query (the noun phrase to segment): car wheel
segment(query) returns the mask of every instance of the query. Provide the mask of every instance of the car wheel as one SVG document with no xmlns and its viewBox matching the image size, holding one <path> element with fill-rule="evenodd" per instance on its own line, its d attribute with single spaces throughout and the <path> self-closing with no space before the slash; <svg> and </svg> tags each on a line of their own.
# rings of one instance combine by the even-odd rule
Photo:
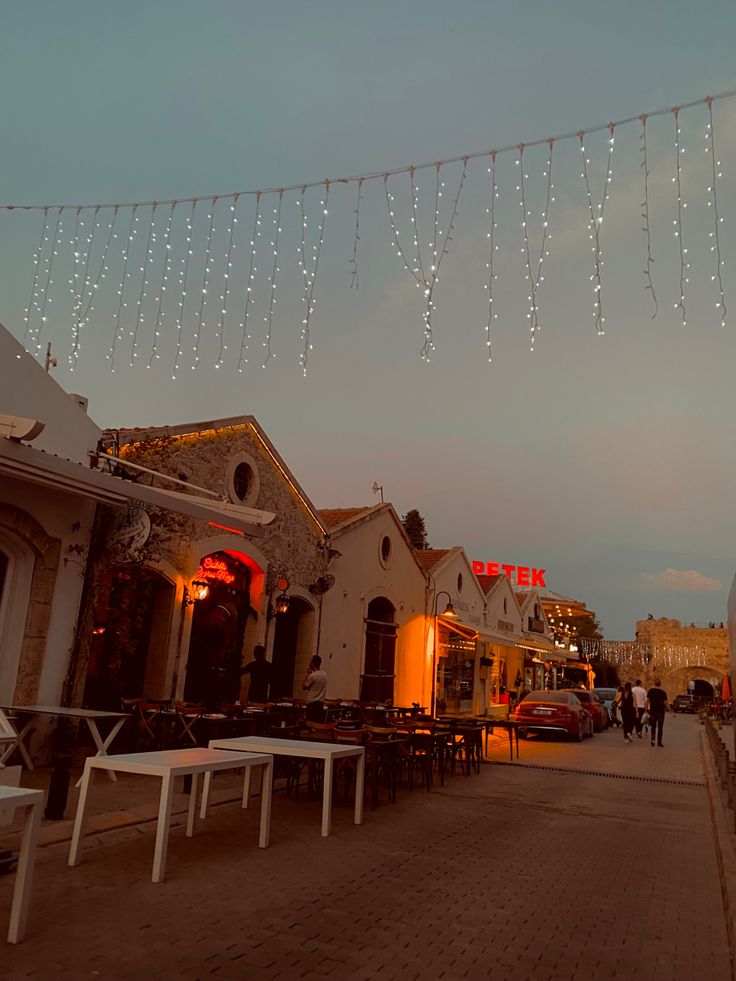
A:
<svg viewBox="0 0 736 981">
<path fill-rule="evenodd" d="M 574 737 L 577 742 L 582 742 L 584 737 L 582 723 L 580 719 L 578 721 L 577 729 L 576 733 Z"/>
<path fill-rule="evenodd" d="M 594 733 L 595 729 L 592 720 L 590 720 L 587 735 L 588 738 L 593 738 Z"/>
</svg>

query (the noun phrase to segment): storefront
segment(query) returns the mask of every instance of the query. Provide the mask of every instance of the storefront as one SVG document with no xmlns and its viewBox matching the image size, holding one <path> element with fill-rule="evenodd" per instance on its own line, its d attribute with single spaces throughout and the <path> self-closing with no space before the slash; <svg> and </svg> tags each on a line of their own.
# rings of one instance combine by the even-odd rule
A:
<svg viewBox="0 0 736 981">
<path fill-rule="evenodd" d="M 476 684 L 479 679 L 479 671 L 477 643 L 478 632 L 459 623 L 450 621 L 445 617 L 438 617 L 436 632 L 436 714 L 462 715 L 475 713 Z"/>
</svg>

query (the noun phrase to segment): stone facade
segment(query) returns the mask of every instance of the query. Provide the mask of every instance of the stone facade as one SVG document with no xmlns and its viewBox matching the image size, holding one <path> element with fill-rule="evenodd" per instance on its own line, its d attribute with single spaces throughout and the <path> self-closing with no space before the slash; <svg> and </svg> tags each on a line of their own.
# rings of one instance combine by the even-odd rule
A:
<svg viewBox="0 0 736 981">
<path fill-rule="evenodd" d="M 687 683 L 699 679 L 707 681 L 718 691 L 723 678 L 730 670 L 729 657 L 728 632 L 725 627 L 714 628 L 682 625 L 678 619 L 659 618 L 640 620 L 636 622 L 636 636 L 638 644 L 648 646 L 651 652 L 650 660 L 644 659 L 642 663 L 642 680 L 646 686 L 652 683 L 655 676 L 661 679 L 662 685 L 671 697 L 687 691 Z"/>
</svg>

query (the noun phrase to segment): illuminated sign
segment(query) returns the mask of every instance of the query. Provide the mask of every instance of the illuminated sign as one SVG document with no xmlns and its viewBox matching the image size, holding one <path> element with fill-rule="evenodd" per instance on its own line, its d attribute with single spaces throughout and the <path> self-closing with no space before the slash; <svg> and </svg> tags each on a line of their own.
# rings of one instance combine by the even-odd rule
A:
<svg viewBox="0 0 736 981">
<path fill-rule="evenodd" d="M 484 575 L 492 576 L 504 574 L 511 579 L 516 574 L 516 585 L 546 588 L 544 577 L 546 570 L 542 569 L 491 562 L 486 563 L 478 561 L 472 561 L 473 572 L 477 575 Z"/>
<path fill-rule="evenodd" d="M 222 560 L 208 556 L 203 559 L 197 574 L 198 579 L 216 580 L 230 586 L 235 580 L 235 575 L 229 571 L 227 564 Z"/>
</svg>

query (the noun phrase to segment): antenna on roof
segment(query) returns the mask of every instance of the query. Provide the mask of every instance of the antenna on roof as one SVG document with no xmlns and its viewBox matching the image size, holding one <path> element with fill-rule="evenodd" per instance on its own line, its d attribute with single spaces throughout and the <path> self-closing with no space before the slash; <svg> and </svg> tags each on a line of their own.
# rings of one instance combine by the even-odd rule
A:
<svg viewBox="0 0 736 981">
<path fill-rule="evenodd" d="M 381 503 L 384 503 L 383 491 L 383 487 L 376 482 L 378 481 L 374 481 L 371 489 L 374 494 L 380 494 L 380 499 Z"/>
</svg>

